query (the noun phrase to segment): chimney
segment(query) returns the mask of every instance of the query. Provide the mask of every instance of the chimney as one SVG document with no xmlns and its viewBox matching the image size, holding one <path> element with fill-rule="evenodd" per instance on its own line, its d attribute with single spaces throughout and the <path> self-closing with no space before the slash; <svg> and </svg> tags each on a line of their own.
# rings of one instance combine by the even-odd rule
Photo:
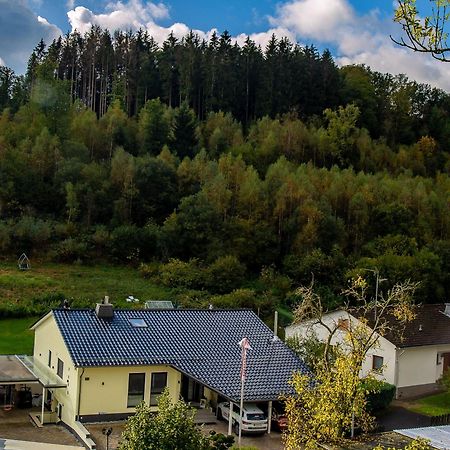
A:
<svg viewBox="0 0 450 450">
<path fill-rule="evenodd" d="M 112 320 L 114 314 L 113 305 L 109 303 L 109 297 L 105 296 L 104 300 L 100 303 L 97 303 L 95 311 L 97 317 L 106 320 Z"/>
<path fill-rule="evenodd" d="M 448 316 L 449 318 L 450 316 L 450 303 L 445 303 L 445 307 L 444 314 Z"/>
</svg>

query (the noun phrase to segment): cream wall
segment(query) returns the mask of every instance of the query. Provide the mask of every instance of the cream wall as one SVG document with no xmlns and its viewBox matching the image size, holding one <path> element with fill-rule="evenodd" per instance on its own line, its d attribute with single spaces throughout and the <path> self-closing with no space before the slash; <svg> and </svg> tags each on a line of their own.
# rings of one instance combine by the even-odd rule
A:
<svg viewBox="0 0 450 450">
<path fill-rule="evenodd" d="M 75 368 L 53 315 L 49 313 L 35 329 L 34 358 L 48 368 L 48 350 L 52 351 L 52 363 L 50 369 L 53 373 L 57 374 L 57 361 L 59 357 L 64 363 L 63 381 L 67 384 L 67 388 L 50 389 L 53 393 L 54 399 L 52 407 L 56 409 L 58 403 L 62 405 L 62 420 L 70 426 L 75 426 L 75 421 L 78 414 L 79 386 L 81 384 L 80 408 L 79 415 L 85 415 L 104 413 L 108 414 L 121 413 L 133 413 L 136 408 L 127 408 L 128 388 L 128 373 L 146 373 L 144 401 L 149 404 L 150 398 L 151 372 L 168 372 L 167 383 L 173 400 L 179 399 L 181 380 L 181 374 L 169 366 L 164 365 L 158 366 L 138 366 L 116 367 L 86 368 Z M 156 407 L 151 408 L 156 411 Z"/>
<path fill-rule="evenodd" d="M 67 384 L 67 388 L 50 389 L 53 393 L 54 401 L 52 407 L 56 408 L 58 403 L 62 405 L 62 415 L 61 419 L 70 426 L 74 424 L 76 412 L 78 385 L 78 370 L 74 366 L 71 359 L 53 315 L 49 313 L 35 329 L 34 346 L 33 357 L 46 367 L 48 367 L 48 353 L 50 349 L 52 353 L 52 358 L 50 370 L 55 374 L 57 373 L 57 364 L 58 358 L 64 362 L 63 381 Z"/>
<path fill-rule="evenodd" d="M 158 372 L 167 372 L 167 385 L 173 400 L 178 400 L 180 391 L 181 379 L 181 374 L 170 366 L 163 365 L 159 366 L 137 366 L 115 367 L 85 368 L 84 372 L 82 376 L 81 387 L 80 415 L 132 413 L 135 411 L 135 407 L 127 408 L 129 373 L 145 373 L 145 378 L 144 401 L 149 405 L 150 399 L 151 373 Z M 155 412 L 158 407 L 151 407 Z"/>
<path fill-rule="evenodd" d="M 437 354 L 446 353 L 450 352 L 450 345 L 440 345 L 436 346 L 413 347 L 398 350 L 399 369 L 398 378 L 398 387 L 403 387 L 434 383 L 442 376 L 443 362 L 440 357 L 437 365 Z"/>
</svg>

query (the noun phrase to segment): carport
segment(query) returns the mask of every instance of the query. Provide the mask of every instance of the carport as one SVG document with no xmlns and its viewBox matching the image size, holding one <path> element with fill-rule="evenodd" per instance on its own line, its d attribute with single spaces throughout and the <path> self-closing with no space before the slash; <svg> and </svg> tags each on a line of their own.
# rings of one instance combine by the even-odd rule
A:
<svg viewBox="0 0 450 450">
<path fill-rule="evenodd" d="M 64 388 L 68 386 L 54 374 L 50 369 L 35 361 L 33 357 L 20 355 L 0 355 L 0 385 L 3 389 L 3 398 L 0 398 L 0 402 L 3 402 L 3 408 L 6 412 L 14 407 L 12 399 L 13 388 L 17 385 L 40 384 L 42 387 L 42 395 L 40 420 L 40 424 L 43 425 L 45 421 L 45 401 L 47 393 L 49 389 Z"/>
<path fill-rule="evenodd" d="M 407 437 L 414 439 L 420 438 L 428 440 L 430 445 L 435 448 L 445 450 L 450 448 L 450 425 L 446 425 L 442 426 L 434 426 L 418 428 L 395 430 L 395 432 Z"/>
</svg>

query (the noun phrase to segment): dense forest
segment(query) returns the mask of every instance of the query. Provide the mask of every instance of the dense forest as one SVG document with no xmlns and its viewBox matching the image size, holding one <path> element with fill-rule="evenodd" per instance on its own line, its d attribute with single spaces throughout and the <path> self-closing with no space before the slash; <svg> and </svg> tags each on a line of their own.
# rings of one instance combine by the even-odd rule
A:
<svg viewBox="0 0 450 450">
<path fill-rule="evenodd" d="M 425 302 L 445 301 L 450 288 L 450 158 L 450 96 L 444 91 L 411 81 L 404 75 L 379 74 L 364 66 L 338 67 L 327 50 L 321 54 L 313 47 L 302 47 L 274 36 L 264 50 L 248 39 L 243 47 L 232 43 L 228 32 L 204 42 L 192 33 L 179 41 L 171 34 L 160 48 L 146 32 L 111 34 L 95 27 L 83 36 L 73 32 L 46 47 L 41 41 L 30 56 L 27 73 L 19 76 L 0 66 L 0 251 L 6 258 L 25 252 L 58 261 L 86 263 L 109 261 L 140 265 L 145 275 L 156 276 L 167 284 L 225 294 L 259 277 L 291 288 L 314 280 L 332 305 L 351 274 L 375 267 L 386 280 L 383 288 L 408 278 L 421 282 L 418 299 Z M 248 306 L 241 289 L 239 306 Z"/>
</svg>

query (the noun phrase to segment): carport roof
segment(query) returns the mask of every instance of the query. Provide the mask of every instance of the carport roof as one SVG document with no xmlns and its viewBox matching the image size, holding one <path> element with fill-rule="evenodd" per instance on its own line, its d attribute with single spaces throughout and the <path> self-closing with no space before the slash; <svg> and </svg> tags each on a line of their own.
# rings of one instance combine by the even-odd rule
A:
<svg viewBox="0 0 450 450">
<path fill-rule="evenodd" d="M 16 355 L 0 355 L 0 384 L 15 384 L 38 383 L 47 388 L 60 388 L 68 386 L 59 377 L 37 361 L 32 356 Z"/>
<path fill-rule="evenodd" d="M 37 382 L 40 380 L 34 374 L 23 365 L 17 356 L 13 355 L 0 355 L 0 384 L 11 384 L 15 383 L 19 384 L 24 383 Z"/>
</svg>

